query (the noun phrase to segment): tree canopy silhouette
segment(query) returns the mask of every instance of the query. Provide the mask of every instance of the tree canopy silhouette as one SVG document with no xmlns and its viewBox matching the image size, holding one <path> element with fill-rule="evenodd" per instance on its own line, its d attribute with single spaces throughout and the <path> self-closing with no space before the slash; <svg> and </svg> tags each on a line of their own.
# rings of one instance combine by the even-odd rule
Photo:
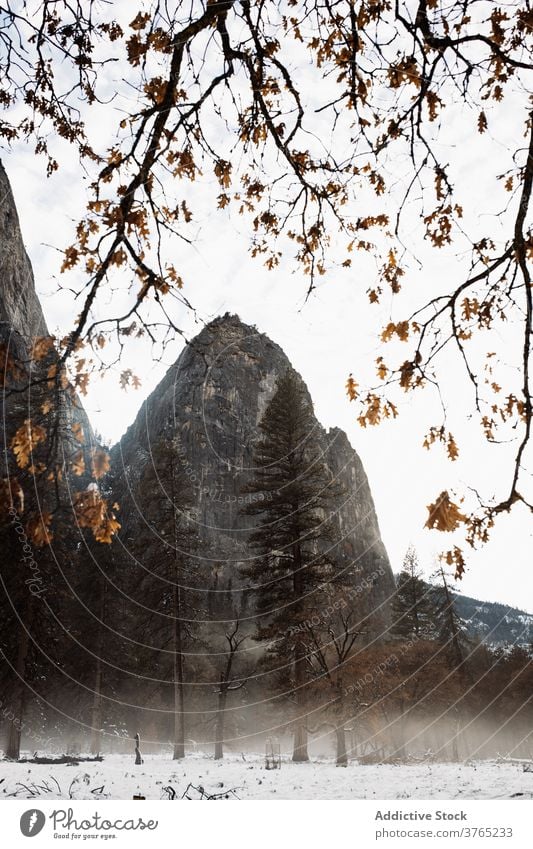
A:
<svg viewBox="0 0 533 849">
<path fill-rule="evenodd" d="M 505 6 L 477 0 L 259 0 L 199 0 L 191 2 L 114 3 L 4 0 L 0 4 L 1 92 L 0 136 L 7 145 L 26 139 L 44 159 L 49 173 L 59 167 L 50 139 L 58 136 L 75 147 L 91 180 L 90 197 L 63 257 L 63 270 L 81 305 L 70 332 L 58 344 L 61 364 L 69 363 L 75 384 L 82 392 L 92 372 L 102 367 L 100 353 L 113 337 L 121 349 L 129 336 L 145 335 L 162 343 L 177 331 L 168 306 L 172 298 L 194 307 L 194 284 L 185 277 L 175 243 L 195 243 L 198 210 L 191 183 L 216 184 L 215 208 L 241 214 L 248 227 L 250 252 L 272 270 L 289 258 L 307 275 L 306 294 L 311 297 L 319 279 L 341 268 L 359 269 L 362 255 L 374 257 L 378 273 L 367 285 L 371 303 L 396 297 L 409 280 L 421 249 L 460 251 L 462 259 L 446 292 L 425 291 L 419 307 L 391 319 L 382 330 L 375 385 L 367 386 L 351 375 L 346 385 L 363 427 L 398 415 L 398 397 L 428 385 L 440 387 L 449 349 L 455 349 L 471 385 L 474 413 L 488 442 L 515 440 L 516 448 L 504 492 L 463 507 L 457 494 L 445 489 L 429 508 L 428 526 L 444 531 L 463 529 L 471 546 L 486 540 L 497 516 L 519 502 L 532 509 L 524 478 L 532 419 L 530 352 L 533 308 L 529 262 L 533 254 L 529 209 L 533 180 L 533 130 L 531 90 L 533 12 L 528 0 L 510 0 Z M 511 117 L 522 132 L 483 165 L 483 188 L 491 196 L 501 196 L 501 213 L 480 222 L 479 198 L 463 192 L 456 173 L 464 155 L 463 138 L 497 132 Z M 425 437 L 426 446 L 442 442 L 453 462 L 461 444 L 448 429 L 445 411 Z M 515 346 L 503 379 L 498 374 L 502 342 L 499 334 L 504 322 L 512 323 Z M 99 309 L 115 286 L 123 288 L 120 311 Z M 445 556 L 460 575 L 464 567 L 463 549 L 455 545 Z M 124 386 L 137 380 L 131 369 L 122 369 Z M 105 117 L 109 132 L 102 133 L 92 113 Z M 121 91 L 110 90 L 111 69 Z"/>
</svg>

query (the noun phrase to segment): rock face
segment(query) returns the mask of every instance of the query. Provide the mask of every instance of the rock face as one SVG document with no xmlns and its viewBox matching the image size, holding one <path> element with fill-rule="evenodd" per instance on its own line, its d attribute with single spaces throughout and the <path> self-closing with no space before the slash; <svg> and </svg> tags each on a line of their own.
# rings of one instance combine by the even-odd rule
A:
<svg viewBox="0 0 533 849">
<path fill-rule="evenodd" d="M 11 187 L 5 171 L 0 161 L 0 324 L 4 323 L 25 337 L 47 336 L 47 329 L 39 300 L 36 294 L 32 268 L 23 243 L 18 216 Z"/>
<path fill-rule="evenodd" d="M 13 193 L 5 170 L 0 161 L 0 362 L 3 374 L 2 394 L 0 398 L 0 414 L 6 423 L 0 436 L 2 459 L 0 466 L 0 477 L 18 476 L 18 470 L 10 451 L 11 438 L 19 426 L 28 418 L 47 427 L 50 423 L 43 420 L 40 406 L 48 393 L 47 401 L 54 397 L 52 387 L 43 385 L 48 366 L 57 360 L 53 352 L 42 362 L 29 361 L 34 338 L 48 336 L 48 329 L 36 291 L 31 263 L 25 249 Z M 79 423 L 84 430 L 86 451 L 95 441 L 88 418 L 78 397 L 74 392 L 61 392 L 59 398 L 61 423 L 66 430 L 56 448 L 57 453 L 68 453 L 68 446 L 72 441 L 72 425 Z"/>
<path fill-rule="evenodd" d="M 238 581 L 239 563 L 246 559 L 250 521 L 242 513 L 243 489 L 250 476 L 253 443 L 258 433 L 258 424 L 275 389 L 277 378 L 291 366 L 282 349 L 255 328 L 244 324 L 237 316 L 226 315 L 214 320 L 192 341 L 143 405 L 135 421 L 112 452 L 112 467 L 115 472 L 114 495 L 121 506 L 122 540 L 126 550 L 143 520 L 143 472 L 150 461 L 151 451 L 161 437 L 175 439 L 180 466 L 193 494 L 197 535 L 203 540 L 202 553 L 197 557 L 198 568 L 206 571 L 205 582 L 209 582 L 208 570 L 215 570 L 234 585 Z M 340 542 L 338 556 L 356 575 L 355 586 L 364 612 L 376 611 L 378 621 L 386 620 L 389 598 L 394 588 L 393 576 L 380 533 L 370 488 L 361 462 L 344 432 L 336 428 L 326 431 L 316 420 L 312 437 L 320 447 L 332 475 L 339 482 L 341 493 L 336 509 Z"/>
<path fill-rule="evenodd" d="M 0 413 L 6 424 L 0 437 L 0 444 L 2 448 L 1 477 L 8 477 L 17 470 L 9 452 L 11 437 L 28 415 L 29 393 L 25 388 L 28 382 L 27 371 L 28 352 L 32 337 L 47 335 L 47 329 L 40 303 L 35 290 L 32 268 L 24 246 L 17 212 L 11 187 L 4 168 L 0 162 L 0 354 L 4 383 L 0 400 Z M 17 392 L 12 395 L 9 390 L 16 386 Z"/>
<path fill-rule="evenodd" d="M 282 349 L 254 327 L 247 326 L 236 316 L 226 315 L 213 321 L 190 343 L 140 410 L 135 422 L 112 451 L 113 476 L 106 484 L 111 499 L 119 502 L 122 527 L 117 558 L 137 568 L 128 551 L 145 519 L 146 494 L 143 490 L 143 474 L 151 462 L 151 450 L 161 437 L 175 439 L 178 463 L 188 484 L 194 505 L 195 536 L 202 541 L 195 560 L 204 585 L 238 583 L 239 564 L 247 558 L 247 540 L 252 521 L 243 515 L 244 487 L 251 474 L 252 447 L 257 435 L 259 422 L 274 391 L 278 377 L 291 366 Z M 359 457 L 350 445 L 345 433 L 335 428 L 327 431 L 315 420 L 312 437 L 321 450 L 333 477 L 339 482 L 342 493 L 335 508 L 338 531 L 337 559 L 354 573 L 354 590 L 362 611 L 378 611 L 376 621 L 387 618 L 388 600 L 395 587 L 391 569 L 381 538 L 369 485 Z M 35 289 L 30 261 L 25 251 L 13 196 L 5 171 L 0 164 L 0 344 L 21 361 L 26 359 L 31 337 L 47 335 L 46 324 Z M 7 448 L 13 431 L 27 415 L 26 392 L 5 404 L 10 424 L 3 436 L 3 447 Z M 74 421 L 81 423 L 89 445 L 93 439 L 90 425 L 78 399 L 74 395 L 66 403 L 67 431 Z M 4 464 L 2 475 L 10 474 L 10 469 Z"/>
</svg>

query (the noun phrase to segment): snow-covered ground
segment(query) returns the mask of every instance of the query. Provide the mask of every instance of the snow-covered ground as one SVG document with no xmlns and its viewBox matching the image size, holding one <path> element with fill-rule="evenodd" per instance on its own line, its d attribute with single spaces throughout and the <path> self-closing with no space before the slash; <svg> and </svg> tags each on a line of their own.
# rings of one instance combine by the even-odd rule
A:
<svg viewBox="0 0 533 849">
<path fill-rule="evenodd" d="M 221 762 L 198 754 L 178 763 L 160 756 L 146 756 L 143 766 L 134 766 L 132 756 L 110 755 L 103 762 L 81 763 L 77 765 L 41 765 L 0 761 L 0 798 L 93 799 L 131 799 L 137 793 L 149 799 L 169 798 L 173 790 L 180 799 L 189 785 L 203 788 L 206 794 L 228 794 L 230 798 L 255 799 L 533 799 L 533 773 L 524 773 L 520 764 L 481 762 L 470 764 L 359 765 L 355 760 L 346 768 L 337 768 L 330 762 L 315 761 L 307 764 L 283 762 L 281 770 L 266 771 L 261 755 L 229 756 Z M 189 788 L 189 798 L 198 798 L 200 791 Z"/>
</svg>

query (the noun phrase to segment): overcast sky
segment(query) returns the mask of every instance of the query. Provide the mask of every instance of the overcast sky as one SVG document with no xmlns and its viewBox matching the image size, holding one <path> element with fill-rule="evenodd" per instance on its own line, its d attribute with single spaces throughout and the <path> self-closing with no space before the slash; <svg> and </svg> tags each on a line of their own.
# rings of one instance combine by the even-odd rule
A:
<svg viewBox="0 0 533 849">
<path fill-rule="evenodd" d="M 488 448 L 478 425 L 467 417 L 473 408 L 470 390 L 457 361 L 452 358 L 444 370 L 443 385 L 448 402 L 449 424 L 462 449 L 459 461 L 452 467 L 438 446 L 427 452 L 421 442 L 430 425 L 441 423 L 439 400 L 430 389 L 399 399 L 400 418 L 377 428 L 361 429 L 343 388 L 348 374 L 372 376 L 376 357 L 383 351 L 378 341 L 380 328 L 392 317 L 402 318 L 402 310 L 421 304 L 429 291 L 444 291 L 455 278 L 462 260 L 453 249 L 441 254 L 423 247 L 406 283 L 406 294 L 399 310 L 386 298 L 378 308 L 369 305 L 365 289 L 375 282 L 375 267 L 362 255 L 353 268 L 326 278 L 312 298 L 304 303 L 307 281 L 286 262 L 270 273 L 248 255 L 248 237 L 243 220 L 230 214 L 217 214 L 208 203 L 197 225 L 195 247 L 184 254 L 183 243 L 176 242 L 177 265 L 186 271 L 186 295 L 196 306 L 198 321 L 188 311 L 176 310 L 175 319 L 189 337 L 201 329 L 201 323 L 230 310 L 278 342 L 309 386 L 321 424 L 343 428 L 362 459 L 370 481 L 382 534 L 394 571 L 398 571 L 409 543 L 415 545 L 427 576 L 434 570 L 436 553 L 451 544 L 450 536 L 424 530 L 428 505 L 445 487 L 469 484 L 489 495 L 500 490 L 510 478 L 509 448 Z M 68 293 L 56 293 L 61 249 L 72 241 L 73 222 L 81 216 L 86 198 L 86 185 L 74 160 L 64 148 L 59 172 L 47 180 L 42 162 L 22 146 L 1 156 L 14 190 L 26 246 L 34 266 L 37 288 L 51 333 L 70 330 L 77 309 Z M 533 612 L 533 582 L 531 576 L 531 515 L 520 509 L 499 519 L 490 544 L 469 556 L 467 573 L 460 586 L 465 594 L 515 605 Z M 185 344 L 178 337 L 160 362 L 152 362 L 148 347 L 139 347 L 127 363 L 143 381 L 141 390 L 120 392 L 117 373 L 93 382 L 84 403 L 95 429 L 114 443 L 134 419 L 143 399 L 154 388 Z M 460 113 L 449 112 L 447 131 L 450 153 L 461 149 L 455 177 L 473 204 L 474 214 L 484 223 L 494 212 L 494 184 L 486 183 L 486 160 L 500 158 L 502 172 L 510 145 L 519 128 L 511 119 L 494 134 L 477 137 L 470 123 L 462 125 Z M 500 350 L 506 346 L 505 336 L 500 336 Z"/>
<path fill-rule="evenodd" d="M 429 389 L 417 396 L 405 396 L 398 421 L 362 430 L 355 420 L 355 410 L 345 397 L 344 384 L 349 371 L 360 372 L 364 363 L 373 362 L 380 349 L 376 336 L 384 317 L 369 305 L 363 288 L 349 275 L 325 283 L 311 300 L 303 304 L 306 281 L 288 272 L 267 273 L 247 256 L 245 239 L 231 220 L 208 222 L 204 240 L 211 247 L 199 250 L 190 293 L 204 321 L 228 311 L 238 313 L 245 322 L 256 325 L 283 348 L 310 388 L 319 420 L 327 427 L 341 426 L 361 456 L 371 484 L 382 534 L 394 570 L 399 570 L 407 545 L 413 543 L 427 575 L 435 568 L 435 554 L 450 542 L 437 532 L 424 530 L 428 505 L 449 481 L 473 483 L 468 474 L 474 472 L 476 485 L 499 481 L 503 472 L 483 444 L 479 431 L 472 427 L 465 447 L 470 457 L 457 470 L 449 465 L 438 446 L 428 452 L 421 445 L 425 423 L 433 423 L 439 405 Z M 67 244 L 70 227 L 69 214 L 77 205 L 75 185 L 66 173 L 46 181 L 34 157 L 22 152 L 2 159 L 12 180 L 27 248 L 34 265 L 37 286 L 50 331 L 67 330 L 74 313 L 54 291 L 59 258 L 52 246 Z M 531 571 L 531 518 L 523 511 L 500 519 L 491 543 L 469 557 L 468 570 L 461 584 L 462 592 L 482 599 L 502 601 L 533 611 Z M 143 381 L 141 390 L 123 392 L 117 388 L 118 374 L 94 382 L 84 403 L 94 426 L 114 443 L 134 419 L 142 401 L 156 385 L 184 345 L 179 337 L 167 350 L 164 363 L 152 363 L 142 356 L 132 365 Z M 459 382 L 455 396 L 459 420 L 466 396 L 467 387 Z M 180 324 L 190 336 L 197 328 L 190 314 L 183 311 Z M 469 433 L 466 415 L 458 437 Z"/>
</svg>

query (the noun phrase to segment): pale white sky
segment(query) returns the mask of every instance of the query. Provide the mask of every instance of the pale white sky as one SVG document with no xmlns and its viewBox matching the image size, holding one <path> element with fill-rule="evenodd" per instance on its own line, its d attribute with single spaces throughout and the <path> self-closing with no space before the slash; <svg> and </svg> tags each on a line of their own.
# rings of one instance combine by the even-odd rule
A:
<svg viewBox="0 0 533 849">
<path fill-rule="evenodd" d="M 507 463 L 515 446 L 487 447 L 478 425 L 467 417 L 472 410 L 471 394 L 457 360 L 452 356 L 441 373 L 448 410 L 448 427 L 454 432 L 462 450 L 459 461 L 451 467 L 442 448 L 422 449 L 422 440 L 430 425 L 441 424 L 439 400 L 431 390 L 396 398 L 401 414 L 397 421 L 363 431 L 355 420 L 355 409 L 345 397 L 344 386 L 348 373 L 373 380 L 376 356 L 387 353 L 378 343 L 379 331 L 391 318 L 401 318 L 435 292 L 447 291 L 466 261 L 460 244 L 440 254 L 422 244 L 418 219 L 413 211 L 406 236 L 417 246 L 421 266 L 414 262 L 403 293 L 393 307 L 387 295 L 379 307 L 369 306 L 366 288 L 375 282 L 376 270 L 369 258 L 359 254 L 353 268 L 325 278 L 315 295 L 304 305 L 307 280 L 285 261 L 275 272 L 268 272 L 248 255 L 248 234 L 242 217 L 212 212 L 211 198 L 218 188 L 206 181 L 197 189 L 205 194 L 201 215 L 195 222 L 196 244 L 190 251 L 176 241 L 176 265 L 188 281 L 185 292 L 204 322 L 226 311 L 238 313 L 245 322 L 255 325 L 281 346 L 309 386 L 319 420 L 327 427 L 341 426 L 360 455 L 370 480 L 383 537 L 395 572 L 399 569 L 407 546 L 414 543 L 427 575 L 434 569 L 435 553 L 452 545 L 450 536 L 424 530 L 428 504 L 447 486 L 470 484 L 486 495 L 504 492 L 511 471 Z M 27 248 L 33 263 L 38 291 L 51 332 L 70 330 L 77 309 L 69 292 L 57 293 L 57 277 L 62 258 L 58 250 L 72 241 L 73 223 L 83 214 L 87 183 L 67 147 L 59 145 L 60 171 L 47 181 L 42 162 L 23 146 L 1 156 L 12 183 Z M 521 128 L 509 107 L 508 120 L 481 138 L 457 110 L 450 106 L 442 136 L 442 147 L 457 164 L 452 176 L 471 206 L 469 225 L 498 233 L 499 223 L 493 216 L 503 204 L 486 178 L 487 162 L 494 162 L 494 174 L 510 166 L 509 150 Z M 533 612 L 533 582 L 531 568 L 532 532 L 531 515 L 520 508 L 510 517 L 500 518 L 489 545 L 468 557 L 468 571 L 460 586 L 463 592 L 481 599 L 501 601 Z M 149 347 L 143 342 L 130 350 L 126 364 L 143 380 L 141 390 L 124 392 L 118 390 L 118 373 L 94 382 L 84 403 L 94 427 L 114 443 L 134 419 L 143 399 L 153 389 L 184 346 L 179 337 L 166 350 L 163 363 L 153 362 Z M 189 337 L 201 329 L 189 312 L 177 309 L 173 316 Z M 512 350 L 512 331 L 498 339 L 499 351 Z M 405 163 L 398 162 L 398 173 L 389 175 L 391 183 L 401 184 Z M 108 126 L 103 123 L 92 128 L 105 139 Z M 110 77 L 109 90 L 119 84 Z M 354 200 L 354 215 L 361 214 Z"/>
<path fill-rule="evenodd" d="M 366 373 L 380 349 L 375 337 L 385 315 L 369 305 L 364 286 L 358 285 L 356 273 L 327 281 L 310 301 L 303 305 L 306 280 L 288 272 L 268 273 L 246 254 L 246 241 L 233 222 L 216 217 L 206 225 L 203 241 L 211 245 L 198 251 L 188 292 L 205 321 L 226 311 L 237 312 L 246 323 L 255 324 L 281 346 L 310 387 L 319 420 L 326 426 L 343 427 L 363 461 L 370 481 L 383 537 L 394 570 L 398 570 L 407 546 L 413 542 L 428 575 L 433 569 L 435 553 L 448 544 L 449 536 L 422 529 L 427 516 L 426 507 L 450 480 L 495 488 L 506 469 L 497 467 L 497 450 L 486 448 L 478 430 L 461 417 L 468 387 L 460 381 L 450 394 L 456 407 L 457 436 L 467 436 L 463 450 L 469 457 L 451 468 L 439 446 L 428 452 L 420 446 L 428 425 L 438 420 L 438 403 L 429 389 L 417 396 L 404 396 L 399 420 L 364 431 L 355 421 L 355 409 L 345 398 L 344 385 L 348 372 Z M 68 242 L 69 214 L 80 201 L 73 181 L 65 173 L 46 181 L 35 158 L 23 152 L 2 159 L 13 184 L 27 248 L 34 265 L 36 282 L 50 330 L 67 330 L 73 314 L 69 298 L 52 293 L 60 259 L 51 246 Z M 533 610 L 531 567 L 531 520 L 524 510 L 501 518 L 491 543 L 469 558 L 468 571 L 460 586 L 464 593 L 483 599 L 500 601 Z M 167 351 L 164 363 L 151 363 L 145 352 L 132 365 L 143 381 L 141 390 L 124 392 L 118 389 L 118 373 L 94 382 L 84 403 L 94 426 L 109 440 L 116 441 L 135 417 L 141 403 L 158 382 L 184 345 L 180 338 Z M 181 324 L 190 336 L 196 329 L 191 316 L 183 311 Z M 429 264 L 427 274 L 435 273 Z"/>
</svg>

